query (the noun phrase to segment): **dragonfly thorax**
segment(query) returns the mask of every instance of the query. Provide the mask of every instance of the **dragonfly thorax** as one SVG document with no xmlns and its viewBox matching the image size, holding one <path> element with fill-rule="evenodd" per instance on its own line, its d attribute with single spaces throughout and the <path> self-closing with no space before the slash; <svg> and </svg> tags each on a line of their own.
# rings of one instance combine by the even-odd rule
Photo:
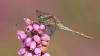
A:
<svg viewBox="0 0 100 56">
<path fill-rule="evenodd" d="M 54 24 L 53 16 L 51 15 L 41 15 L 39 18 L 39 22 L 45 24 L 45 25 Z"/>
<path fill-rule="evenodd" d="M 44 23 L 42 24 L 48 25 L 50 23 L 48 22 L 47 21 L 48 18 L 43 15 L 39 17 L 39 23 Z"/>
</svg>

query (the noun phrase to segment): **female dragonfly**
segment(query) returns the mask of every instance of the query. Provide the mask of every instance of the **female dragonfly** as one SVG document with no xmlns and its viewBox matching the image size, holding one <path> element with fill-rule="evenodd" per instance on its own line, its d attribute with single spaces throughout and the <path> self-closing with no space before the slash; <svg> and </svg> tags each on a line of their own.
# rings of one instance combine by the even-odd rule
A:
<svg viewBox="0 0 100 56">
<path fill-rule="evenodd" d="M 38 19 L 39 23 L 42 23 L 49 27 L 50 31 L 51 29 L 51 34 L 49 35 L 52 35 L 57 28 L 60 29 L 65 30 L 69 32 L 77 34 L 88 39 L 92 39 L 93 38 L 88 35 L 81 32 L 76 31 L 68 27 L 67 27 L 58 20 L 55 16 L 48 13 L 43 12 L 38 10 L 36 10 L 36 13 L 39 19 L 39 21 Z M 51 28 L 51 27 L 54 29 L 53 31 Z"/>
</svg>

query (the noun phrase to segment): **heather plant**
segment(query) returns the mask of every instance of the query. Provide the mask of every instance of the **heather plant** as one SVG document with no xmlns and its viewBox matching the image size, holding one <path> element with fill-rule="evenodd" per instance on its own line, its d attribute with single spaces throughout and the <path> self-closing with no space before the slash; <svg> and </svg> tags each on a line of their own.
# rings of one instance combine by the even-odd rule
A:
<svg viewBox="0 0 100 56">
<path fill-rule="evenodd" d="M 21 49 L 18 51 L 18 54 L 21 56 L 50 56 L 49 52 L 48 54 L 47 52 L 50 38 L 50 36 L 46 34 L 47 29 L 45 25 L 41 23 L 39 23 L 35 21 L 31 21 L 30 19 L 26 18 L 24 18 L 24 21 L 25 25 L 24 30 L 19 30 L 17 31 L 18 39 L 22 41 Z"/>
</svg>

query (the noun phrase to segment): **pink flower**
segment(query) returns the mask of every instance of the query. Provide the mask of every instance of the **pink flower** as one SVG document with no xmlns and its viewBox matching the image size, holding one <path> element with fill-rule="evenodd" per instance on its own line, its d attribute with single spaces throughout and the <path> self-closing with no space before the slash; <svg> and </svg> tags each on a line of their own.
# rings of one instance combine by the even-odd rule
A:
<svg viewBox="0 0 100 56">
<path fill-rule="evenodd" d="M 31 38 L 33 38 L 35 42 L 40 43 L 40 37 L 37 35 L 35 35 Z"/>
<path fill-rule="evenodd" d="M 23 40 L 27 38 L 27 34 L 23 33 L 21 33 L 18 35 L 18 39 Z"/>
<path fill-rule="evenodd" d="M 25 48 L 21 48 L 18 52 L 19 55 L 21 55 L 25 54 L 26 50 Z"/>
<path fill-rule="evenodd" d="M 50 36 L 46 34 L 44 34 L 41 38 L 41 40 L 45 41 L 49 41 L 50 40 Z"/>
<path fill-rule="evenodd" d="M 28 39 L 27 37 L 24 43 L 26 46 L 29 46 L 31 41 L 32 41 L 32 38 L 28 37 Z"/>
<path fill-rule="evenodd" d="M 32 53 L 28 52 L 25 56 L 32 56 Z"/>
<path fill-rule="evenodd" d="M 33 30 L 32 26 L 30 25 L 29 25 L 26 27 L 26 31 L 29 32 Z"/>
<path fill-rule="evenodd" d="M 26 18 L 23 19 L 26 25 L 30 25 L 32 23 L 30 19 Z"/>
<path fill-rule="evenodd" d="M 37 24 L 33 24 L 33 28 L 34 30 L 38 30 L 39 29 L 39 25 Z"/>
<path fill-rule="evenodd" d="M 41 50 L 39 48 L 35 48 L 34 52 L 36 53 L 34 54 L 41 54 Z"/>
<path fill-rule="evenodd" d="M 42 24 L 40 24 L 40 29 L 46 29 L 46 26 Z"/>
<path fill-rule="evenodd" d="M 25 32 L 26 31 L 21 30 L 17 31 L 17 33 L 18 35 L 23 34 L 25 34 Z"/>
<path fill-rule="evenodd" d="M 36 46 L 36 42 L 35 41 L 31 41 L 30 44 L 30 50 L 34 50 L 34 49 Z"/>
</svg>

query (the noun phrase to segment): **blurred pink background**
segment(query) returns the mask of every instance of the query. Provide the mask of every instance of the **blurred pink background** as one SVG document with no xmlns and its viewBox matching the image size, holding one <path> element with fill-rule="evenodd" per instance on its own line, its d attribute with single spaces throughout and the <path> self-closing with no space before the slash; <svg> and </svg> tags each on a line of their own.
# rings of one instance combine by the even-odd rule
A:
<svg viewBox="0 0 100 56">
<path fill-rule="evenodd" d="M 14 25 L 18 23 L 23 22 L 23 18 L 25 18 L 26 17 L 31 19 L 32 20 L 37 20 L 36 10 L 40 10 L 54 15 L 62 22 L 67 26 L 72 28 L 73 29 L 77 29 L 75 30 L 80 31 L 88 34 L 92 36 L 94 38 L 91 40 L 87 39 L 77 35 L 61 30 L 54 36 L 52 38 L 50 42 L 49 48 L 48 52 L 52 55 L 50 56 L 100 56 L 100 5 L 99 0 L 0 0 L 0 56 L 18 56 L 17 52 L 21 47 L 21 41 L 17 39 L 17 37 L 16 33 L 13 29 Z"/>
</svg>

